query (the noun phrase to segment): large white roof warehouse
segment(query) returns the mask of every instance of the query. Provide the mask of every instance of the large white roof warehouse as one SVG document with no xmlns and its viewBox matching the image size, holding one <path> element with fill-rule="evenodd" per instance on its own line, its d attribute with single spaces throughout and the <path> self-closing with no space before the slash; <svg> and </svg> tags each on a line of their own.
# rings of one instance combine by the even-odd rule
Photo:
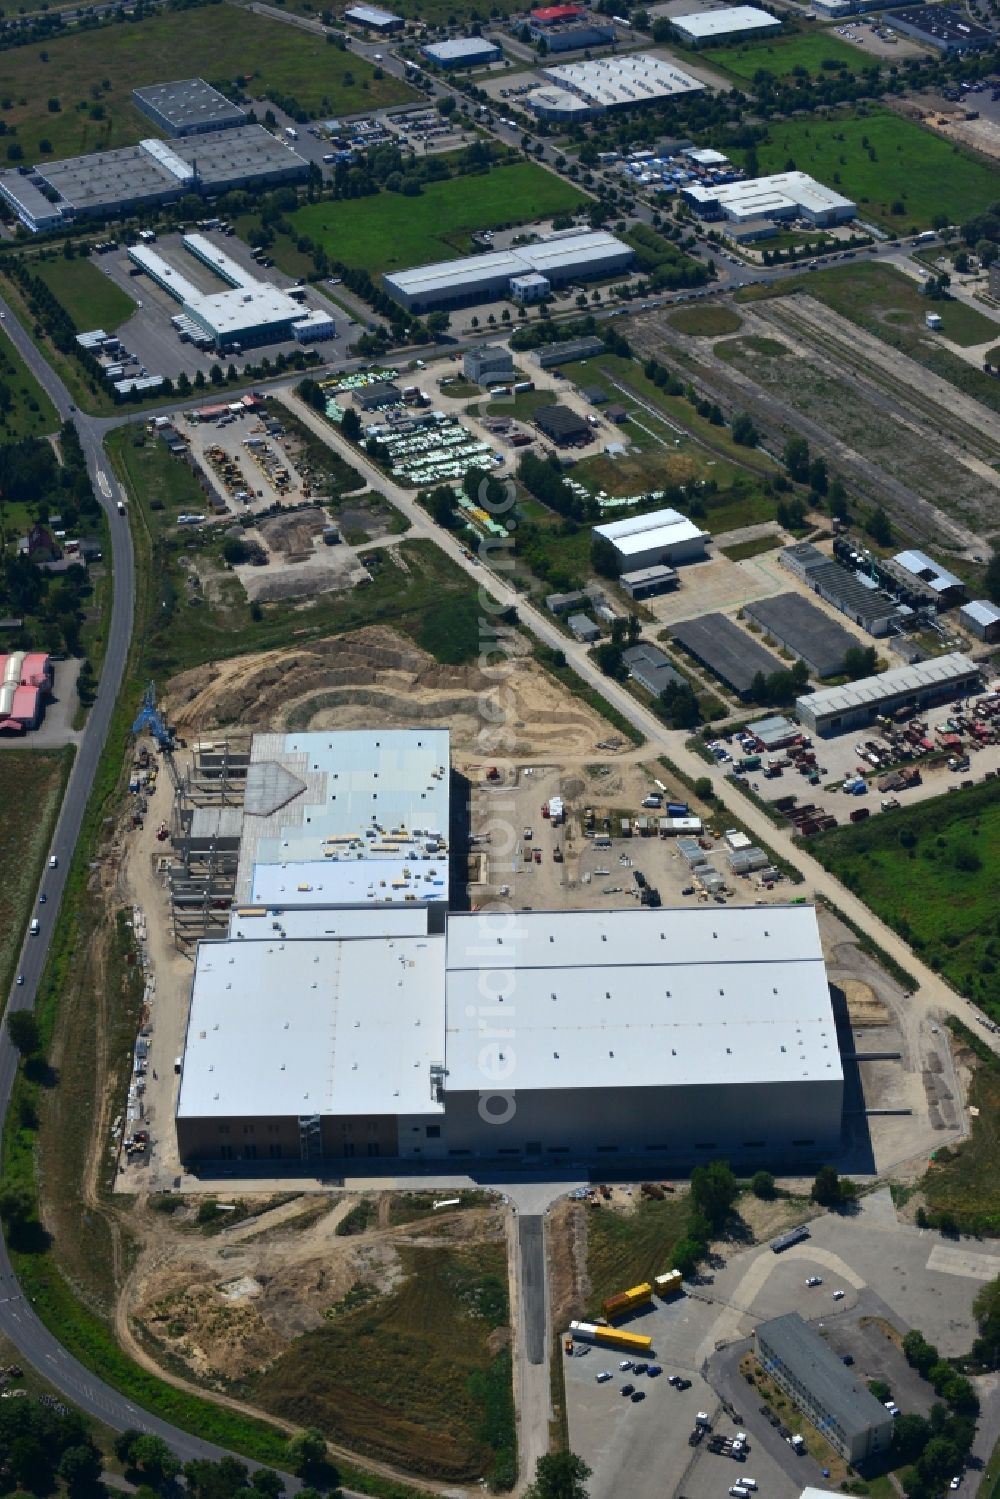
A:
<svg viewBox="0 0 1000 1499">
<path fill-rule="evenodd" d="M 681 94 L 702 90 L 706 85 L 681 70 L 674 62 L 650 53 L 641 52 L 552 66 L 541 69 L 542 76 L 558 87 L 568 90 L 598 111 L 619 108 L 631 108 L 660 101 Z M 533 96 L 528 94 L 527 103 L 532 106 Z"/>
<path fill-rule="evenodd" d="M 623 571 L 640 569 L 662 563 L 673 564 L 695 560 L 704 556 L 709 534 L 676 510 L 669 508 L 593 527 L 594 534 L 603 538 L 612 545 Z"/>
<path fill-rule="evenodd" d="M 383 275 L 384 287 L 398 303 L 417 313 L 437 308 L 468 306 L 508 295 L 512 278 L 540 271 L 554 285 L 577 279 L 609 276 L 631 265 L 635 251 L 609 232 L 569 230 L 505 250 L 422 266 Z"/>
<path fill-rule="evenodd" d="M 771 34 L 779 31 L 782 23 L 779 19 L 756 6 L 740 5 L 670 17 L 671 24 L 682 39 L 692 45 L 716 42 L 734 36 Z"/>
</svg>

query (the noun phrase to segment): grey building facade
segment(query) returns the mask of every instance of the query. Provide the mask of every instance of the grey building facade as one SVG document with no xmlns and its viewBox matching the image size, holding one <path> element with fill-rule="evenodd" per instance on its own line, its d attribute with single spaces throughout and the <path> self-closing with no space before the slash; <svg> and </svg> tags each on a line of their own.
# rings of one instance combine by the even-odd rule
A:
<svg viewBox="0 0 1000 1499">
<path fill-rule="evenodd" d="M 795 1312 L 762 1323 L 755 1332 L 759 1360 L 765 1370 L 843 1457 L 855 1465 L 888 1451 L 892 1443 L 893 1417 L 862 1381 Z"/>
</svg>

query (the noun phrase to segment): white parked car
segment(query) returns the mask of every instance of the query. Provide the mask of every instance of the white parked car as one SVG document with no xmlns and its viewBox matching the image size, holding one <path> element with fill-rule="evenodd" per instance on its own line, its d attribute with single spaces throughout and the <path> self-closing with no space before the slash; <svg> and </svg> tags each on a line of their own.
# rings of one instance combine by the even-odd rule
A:
<svg viewBox="0 0 1000 1499">
<path fill-rule="evenodd" d="M 949 1487 L 952 1490 L 956 1490 L 961 1486 L 962 1480 L 962 1475 L 958 1474 L 950 1480 Z"/>
<path fill-rule="evenodd" d="M 607 1382 L 611 1380 L 613 1376 L 610 1370 L 602 1370 L 595 1375 L 596 1382 L 601 1383 Z"/>
<path fill-rule="evenodd" d="M 833 1293 L 833 1300 L 839 1300 L 845 1298 L 845 1292 L 842 1290 L 838 1290 Z"/>
<path fill-rule="evenodd" d="M 807 1278 L 805 1283 L 807 1287 L 812 1288 L 822 1284 L 822 1278 L 814 1275 Z"/>
<path fill-rule="evenodd" d="M 619 1365 L 619 1372 L 628 1373 L 632 1372 L 633 1366 L 631 1361 L 627 1360 L 622 1360 Z"/>
</svg>

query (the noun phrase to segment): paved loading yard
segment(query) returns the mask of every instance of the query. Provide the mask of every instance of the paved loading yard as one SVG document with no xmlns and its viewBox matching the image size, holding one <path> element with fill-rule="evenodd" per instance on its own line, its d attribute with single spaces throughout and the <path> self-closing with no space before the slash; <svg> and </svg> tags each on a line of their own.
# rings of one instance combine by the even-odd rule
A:
<svg viewBox="0 0 1000 1499">
<path fill-rule="evenodd" d="M 809 1456 L 797 1457 L 764 1419 L 737 1366 L 754 1325 L 790 1310 L 822 1326 L 836 1352 L 853 1354 L 860 1377 L 886 1377 L 902 1410 L 926 1412 L 933 1394 L 916 1378 L 870 1318 L 884 1318 L 904 1332 L 915 1325 L 948 1356 L 967 1350 L 974 1331 L 971 1303 L 982 1281 L 1000 1272 L 1000 1253 L 983 1254 L 975 1241 L 954 1242 L 897 1220 L 888 1188 L 863 1199 L 857 1215 L 824 1215 L 810 1222 L 811 1239 L 777 1257 L 766 1244 L 743 1250 L 723 1245 L 723 1258 L 689 1293 L 629 1321 L 629 1330 L 651 1333 L 662 1377 L 631 1380 L 647 1394 L 640 1405 L 620 1397 L 619 1355 L 593 1349 L 589 1356 L 564 1360 L 571 1446 L 595 1469 L 589 1487 L 592 1499 L 627 1493 L 635 1499 L 659 1499 L 663 1493 L 683 1493 L 687 1499 L 720 1499 L 738 1476 L 753 1476 L 766 1499 L 794 1499 L 806 1485 L 826 1487 L 818 1464 Z M 722 1408 L 723 1397 L 735 1407 L 752 1446 L 745 1465 L 687 1444 L 696 1411 L 708 1411 L 717 1430 L 731 1435 L 738 1426 Z M 995 1393 L 981 1421 L 981 1444 L 988 1454 L 994 1420 Z M 676 1371 L 692 1379 L 692 1389 L 678 1394 L 666 1381 Z M 598 1386 L 594 1376 L 602 1368 L 614 1370 L 614 1380 Z M 963 1492 L 974 1493 L 979 1475 L 970 1472 Z M 823 1278 L 820 1287 L 806 1288 L 804 1280 L 813 1274 Z M 847 1293 L 841 1302 L 831 1298 L 838 1288 Z"/>
</svg>

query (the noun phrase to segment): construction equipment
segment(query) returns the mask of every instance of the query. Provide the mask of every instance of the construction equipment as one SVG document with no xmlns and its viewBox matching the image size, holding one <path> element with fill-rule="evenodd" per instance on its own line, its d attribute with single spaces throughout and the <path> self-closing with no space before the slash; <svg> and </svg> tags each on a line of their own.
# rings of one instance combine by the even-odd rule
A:
<svg viewBox="0 0 1000 1499">
<path fill-rule="evenodd" d="M 132 734 L 138 735 L 147 729 L 155 742 L 167 766 L 175 792 L 180 790 L 180 782 L 173 756 L 174 736 L 156 707 L 155 683 L 151 680 L 147 685 L 141 709 L 132 726 Z"/>
</svg>

